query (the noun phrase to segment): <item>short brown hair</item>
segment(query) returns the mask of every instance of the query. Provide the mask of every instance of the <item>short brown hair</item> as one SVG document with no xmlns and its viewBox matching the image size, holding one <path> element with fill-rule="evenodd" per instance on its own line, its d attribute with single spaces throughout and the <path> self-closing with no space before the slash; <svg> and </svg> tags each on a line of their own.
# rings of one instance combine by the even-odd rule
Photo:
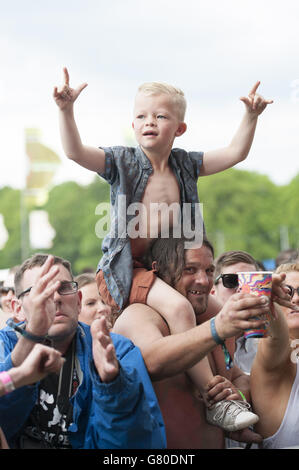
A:
<svg viewBox="0 0 299 470">
<path fill-rule="evenodd" d="M 43 266 L 47 259 L 50 254 L 44 254 L 38 253 L 24 261 L 15 274 L 14 281 L 15 285 L 16 295 L 17 296 L 21 293 L 22 289 L 21 285 L 22 283 L 23 276 L 26 271 L 34 268 Z M 68 270 L 73 280 L 73 276 L 70 262 L 58 256 L 54 256 L 54 264 L 60 264 L 64 266 Z"/>
<path fill-rule="evenodd" d="M 151 269 L 153 261 L 156 261 L 157 267 L 156 271 L 158 276 L 168 284 L 173 287 L 181 277 L 185 264 L 185 242 L 191 241 L 184 237 L 180 238 L 175 238 L 171 237 L 169 238 L 158 238 L 151 246 L 146 256 L 143 261 L 147 268 Z M 206 246 L 211 252 L 214 258 L 214 250 L 212 245 L 206 237 L 203 237 L 202 246 Z"/>
<path fill-rule="evenodd" d="M 96 283 L 96 279 L 94 274 L 86 272 L 87 273 L 82 273 L 78 275 L 75 277 L 75 281 L 78 283 L 78 287 L 79 289 L 87 285 L 94 283 Z"/>
<path fill-rule="evenodd" d="M 256 270 L 260 270 L 258 263 L 250 254 L 244 251 L 233 250 L 222 253 L 216 260 L 215 263 L 215 270 L 214 275 L 215 279 L 219 274 L 220 276 L 223 266 L 229 266 L 233 265 L 237 263 L 243 263 L 250 264 L 255 266 Z"/>
</svg>

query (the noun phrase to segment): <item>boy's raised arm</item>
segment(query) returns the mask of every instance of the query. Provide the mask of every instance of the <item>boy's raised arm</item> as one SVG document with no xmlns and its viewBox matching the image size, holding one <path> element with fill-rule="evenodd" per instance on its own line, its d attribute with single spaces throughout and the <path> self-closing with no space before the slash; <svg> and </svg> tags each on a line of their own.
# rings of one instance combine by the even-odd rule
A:
<svg viewBox="0 0 299 470">
<path fill-rule="evenodd" d="M 256 93 L 257 89 L 261 83 L 258 80 L 252 88 L 247 96 L 241 97 L 240 99 L 245 105 L 246 109 L 245 114 L 238 129 L 231 142 L 227 147 L 211 151 L 204 152 L 203 163 L 201 171 L 201 176 L 213 174 L 232 167 L 246 158 L 250 150 L 254 136 L 258 117 L 264 110 L 268 104 L 273 103 L 273 100 L 266 100 L 260 95 Z"/>
<path fill-rule="evenodd" d="M 61 138 L 64 151 L 68 158 L 73 160 L 82 166 L 92 171 L 103 172 L 105 167 L 105 154 L 103 150 L 95 147 L 90 147 L 82 144 L 80 136 L 74 117 L 73 104 L 83 90 L 87 85 L 87 83 L 83 83 L 76 88 L 71 88 L 69 85 L 69 74 L 67 68 L 64 68 L 64 85 L 59 89 L 55 86 L 53 96 L 55 101 L 59 109 L 59 122 Z"/>
</svg>

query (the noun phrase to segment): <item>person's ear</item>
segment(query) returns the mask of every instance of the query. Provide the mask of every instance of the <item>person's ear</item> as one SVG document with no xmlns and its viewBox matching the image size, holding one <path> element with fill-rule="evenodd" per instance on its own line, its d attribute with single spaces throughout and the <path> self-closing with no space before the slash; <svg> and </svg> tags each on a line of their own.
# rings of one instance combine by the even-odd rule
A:
<svg viewBox="0 0 299 470">
<path fill-rule="evenodd" d="M 18 322 L 22 322 L 26 320 L 26 318 L 23 310 L 21 301 L 15 297 L 11 300 L 11 304 L 13 312 L 13 317 L 14 321 Z"/>
<path fill-rule="evenodd" d="M 159 271 L 158 270 L 158 266 L 157 261 L 153 261 L 152 264 L 152 270 L 155 272 Z"/>
<path fill-rule="evenodd" d="M 178 137 L 182 135 L 186 132 L 187 128 L 187 124 L 184 122 L 180 122 L 176 132 L 175 134 L 177 138 Z"/>
<path fill-rule="evenodd" d="M 211 295 L 216 295 L 216 290 L 214 284 L 210 292 Z"/>
</svg>

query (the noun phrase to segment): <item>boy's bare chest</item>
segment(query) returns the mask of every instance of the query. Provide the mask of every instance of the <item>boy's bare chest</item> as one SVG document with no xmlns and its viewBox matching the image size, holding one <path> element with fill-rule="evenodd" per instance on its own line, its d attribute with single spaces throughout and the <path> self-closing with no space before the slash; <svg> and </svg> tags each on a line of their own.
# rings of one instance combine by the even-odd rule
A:
<svg viewBox="0 0 299 470">
<path fill-rule="evenodd" d="M 165 203 L 169 205 L 173 203 L 180 203 L 180 191 L 178 182 L 174 174 L 170 170 L 166 173 L 161 174 L 154 172 L 150 177 L 143 196 L 142 203 L 148 206 L 152 203 Z"/>
</svg>

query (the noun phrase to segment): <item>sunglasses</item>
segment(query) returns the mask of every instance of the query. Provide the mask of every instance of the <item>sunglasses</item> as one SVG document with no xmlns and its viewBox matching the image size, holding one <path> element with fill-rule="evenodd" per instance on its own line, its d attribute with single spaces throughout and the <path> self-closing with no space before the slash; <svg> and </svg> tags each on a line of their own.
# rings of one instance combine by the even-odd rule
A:
<svg viewBox="0 0 299 470">
<path fill-rule="evenodd" d="M 299 287 L 295 288 L 289 285 L 285 285 L 285 287 L 289 290 L 289 294 L 291 298 L 292 299 L 295 293 L 296 291 L 298 296 L 299 296 Z"/>
<path fill-rule="evenodd" d="M 78 283 L 75 281 L 62 281 L 57 291 L 60 295 L 68 295 L 76 293 L 78 290 Z M 19 299 L 23 296 L 27 294 L 31 291 L 32 287 L 33 286 L 31 286 L 19 294 L 17 297 Z"/>
<path fill-rule="evenodd" d="M 220 281 L 218 280 L 222 279 L 223 286 L 230 289 L 238 287 L 239 284 L 238 279 L 238 275 L 236 274 L 219 274 L 215 279 L 214 283 L 215 285 Z"/>
<path fill-rule="evenodd" d="M 14 294 L 15 291 L 13 287 L 1 287 L 0 290 L 0 295 L 7 295 L 11 290 Z"/>
</svg>

